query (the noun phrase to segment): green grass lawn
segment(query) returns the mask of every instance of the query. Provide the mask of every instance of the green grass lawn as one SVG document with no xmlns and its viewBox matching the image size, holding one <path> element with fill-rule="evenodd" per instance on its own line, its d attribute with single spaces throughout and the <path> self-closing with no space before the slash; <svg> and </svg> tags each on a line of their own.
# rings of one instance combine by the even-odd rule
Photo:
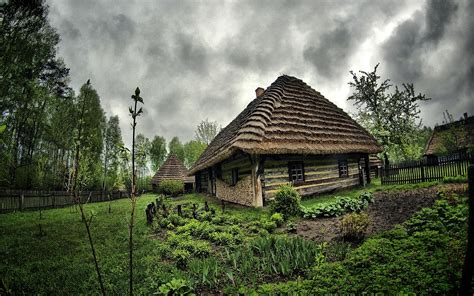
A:
<svg viewBox="0 0 474 296">
<path fill-rule="evenodd" d="M 1 260 L 0 275 L 6 286 L 17 294 L 93 294 L 99 292 L 98 284 L 84 224 L 81 222 L 80 213 L 71 207 L 66 208 L 43 210 L 41 220 L 39 211 L 18 212 L 0 215 L 0 254 Z M 94 214 L 91 230 L 107 291 L 111 294 L 126 294 L 128 290 L 128 223 L 131 203 L 126 199 L 111 201 L 111 213 L 108 212 L 109 202 L 89 204 L 84 207 L 89 215 Z M 163 259 L 163 243 L 153 232 L 151 226 L 147 225 L 144 211 L 147 204 L 155 200 L 156 195 L 146 194 L 138 199 L 135 232 L 135 286 L 138 293 L 149 294 L 156 290 L 158 285 L 172 279 L 174 274 L 181 273 L 172 262 Z M 269 210 L 242 207 L 237 205 L 226 204 L 224 212 L 246 222 L 258 219 Z M 197 194 L 191 194 L 184 197 L 169 201 L 168 206 L 172 207 L 179 203 L 195 203 L 202 207 L 206 199 L 218 214 L 221 210 L 220 203 L 214 199 Z M 46 235 L 39 236 L 39 224 Z"/>
</svg>

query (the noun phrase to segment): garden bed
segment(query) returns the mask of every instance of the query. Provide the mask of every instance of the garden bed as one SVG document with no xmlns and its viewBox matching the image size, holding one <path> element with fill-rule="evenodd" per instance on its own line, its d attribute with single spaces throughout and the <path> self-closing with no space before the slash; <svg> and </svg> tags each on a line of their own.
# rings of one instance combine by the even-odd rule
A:
<svg viewBox="0 0 474 296">
<path fill-rule="evenodd" d="M 437 197 L 437 192 L 441 190 L 461 194 L 465 192 L 467 188 L 465 184 L 447 184 L 426 188 L 420 188 L 404 190 L 382 191 L 374 192 L 374 202 L 370 204 L 366 211 L 372 222 L 367 231 L 368 236 L 390 229 L 394 226 L 405 221 L 418 211 L 423 208 L 432 206 Z M 305 238 L 320 242 L 328 242 L 340 240 L 339 229 L 342 216 L 336 217 L 320 218 L 313 220 L 302 220 L 298 223 L 297 230 L 297 234 Z"/>
</svg>

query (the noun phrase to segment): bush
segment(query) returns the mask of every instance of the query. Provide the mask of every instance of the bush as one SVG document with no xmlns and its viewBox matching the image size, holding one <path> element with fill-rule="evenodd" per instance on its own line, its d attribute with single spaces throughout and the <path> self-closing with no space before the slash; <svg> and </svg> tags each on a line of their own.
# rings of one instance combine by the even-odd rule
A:
<svg viewBox="0 0 474 296">
<path fill-rule="evenodd" d="M 184 191 L 184 185 L 183 181 L 175 180 L 164 180 L 159 183 L 158 188 L 158 192 L 163 194 L 168 195 L 175 197 L 183 193 Z"/>
<path fill-rule="evenodd" d="M 466 176 L 458 175 L 454 177 L 443 177 L 443 183 L 467 183 L 468 181 L 467 174 Z"/>
<path fill-rule="evenodd" d="M 171 281 L 167 283 L 160 286 L 157 293 L 154 294 L 158 295 L 194 295 L 192 285 L 188 282 L 186 280 L 180 279 L 172 279 Z"/>
<path fill-rule="evenodd" d="M 275 214 L 272 214 L 270 218 L 271 220 L 271 221 L 275 222 L 278 227 L 279 227 L 283 224 L 284 220 L 284 218 L 282 214 L 278 213 L 273 213 Z"/>
<path fill-rule="evenodd" d="M 291 233 L 296 233 L 297 231 L 297 223 L 294 221 L 289 221 L 287 224 L 287 231 Z"/>
<path fill-rule="evenodd" d="M 352 213 L 343 217 L 341 222 L 340 229 L 342 236 L 347 239 L 352 240 L 352 239 L 359 240 L 363 238 L 369 225 L 370 225 L 370 221 L 369 216 L 365 213 Z"/>
<path fill-rule="evenodd" d="M 172 259 L 175 260 L 176 264 L 177 267 L 182 268 L 186 268 L 187 265 L 191 255 L 189 252 L 189 251 L 181 249 L 175 249 L 171 254 Z"/>
<path fill-rule="evenodd" d="M 369 192 L 365 192 L 356 198 L 344 197 L 335 197 L 335 200 L 318 204 L 310 208 L 302 207 L 303 218 L 308 218 L 329 217 L 338 216 L 342 215 L 348 212 L 359 212 L 367 207 L 369 203 L 373 201 L 373 195 Z"/>
<path fill-rule="evenodd" d="M 260 223 L 261 227 L 270 233 L 274 233 L 273 232 L 277 227 L 277 225 L 275 221 L 270 220 L 263 218 L 260 221 Z"/>
<path fill-rule="evenodd" d="M 285 220 L 292 216 L 299 215 L 300 211 L 300 204 L 301 198 L 298 192 L 290 185 L 283 185 L 279 187 L 279 188 L 276 194 L 275 199 L 272 204 L 272 211 L 282 214 Z"/>
<path fill-rule="evenodd" d="M 212 232 L 214 233 L 210 233 L 209 238 L 211 241 L 218 245 L 230 245 L 234 243 L 235 241 L 234 237 L 231 233 L 225 232 Z"/>
</svg>

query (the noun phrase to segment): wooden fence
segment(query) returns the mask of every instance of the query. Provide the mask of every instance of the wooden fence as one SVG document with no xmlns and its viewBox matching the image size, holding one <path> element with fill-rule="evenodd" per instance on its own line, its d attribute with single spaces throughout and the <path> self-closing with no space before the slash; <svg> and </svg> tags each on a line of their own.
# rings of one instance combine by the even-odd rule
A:
<svg viewBox="0 0 474 296">
<path fill-rule="evenodd" d="M 382 184 L 403 184 L 442 180 L 444 177 L 467 176 L 470 159 L 473 155 L 466 153 L 441 156 L 433 158 L 425 158 L 419 161 L 412 161 L 395 164 L 384 167 L 381 180 Z"/>
<path fill-rule="evenodd" d="M 14 190 L 0 190 L 0 213 L 15 211 L 31 210 L 43 208 L 56 208 L 68 206 L 73 204 L 71 193 L 64 191 L 36 191 Z M 85 191 L 80 193 L 81 202 L 86 202 L 88 198 L 90 202 L 99 202 L 113 200 L 128 197 L 128 193 L 124 191 L 120 191 L 110 192 L 105 194 L 101 191 Z"/>
</svg>

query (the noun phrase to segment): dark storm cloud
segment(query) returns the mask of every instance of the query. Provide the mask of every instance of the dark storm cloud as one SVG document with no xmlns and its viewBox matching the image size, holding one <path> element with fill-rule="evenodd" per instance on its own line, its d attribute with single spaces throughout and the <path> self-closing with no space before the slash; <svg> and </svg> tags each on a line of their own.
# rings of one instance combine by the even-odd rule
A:
<svg viewBox="0 0 474 296">
<path fill-rule="evenodd" d="M 226 126 L 254 97 L 256 86 L 266 87 L 281 74 L 294 75 L 302 79 L 344 108 L 348 94 L 343 89 L 350 78 L 348 71 L 358 66 L 354 58 L 364 42 L 373 36 L 375 30 L 382 27 L 404 12 L 412 15 L 414 2 L 393 0 L 381 1 L 316 1 L 254 0 L 229 2 L 215 1 L 145 1 L 109 0 L 97 1 L 49 0 L 51 21 L 62 37 L 59 53 L 71 69 L 72 86 L 77 90 L 89 77 L 100 94 L 103 106 L 108 115 L 118 114 L 126 143 L 130 142 L 128 107 L 131 103 L 130 96 L 136 86 L 140 86 L 145 101 L 144 114 L 139 120 L 138 131 L 149 137 L 162 134 L 169 140 L 175 135 L 186 141 L 192 138 L 197 124 L 207 118 Z M 456 57 L 450 55 L 450 63 L 472 65 L 472 55 L 467 58 L 466 52 L 472 49 L 472 38 L 460 40 L 466 32 L 457 22 L 455 31 L 450 24 L 458 18 L 467 19 L 465 4 L 440 1 L 429 3 L 418 12 L 421 20 L 415 15 L 399 26 L 380 52 L 382 65 L 394 77 L 411 77 L 418 79 L 426 74 L 424 57 L 427 51 L 445 46 L 447 41 L 463 43 Z M 439 71 L 433 71 L 425 80 L 436 85 L 438 77 L 450 75 L 455 78 L 448 85 L 458 84 L 467 94 L 466 76 L 473 75 L 473 68 L 466 67 L 458 75 L 451 66 L 449 74 L 439 75 Z M 372 52 L 380 50 L 374 45 Z"/>
<path fill-rule="evenodd" d="M 426 109 L 425 122 L 430 124 L 441 123 L 442 112 L 447 109 L 457 118 L 467 111 L 471 116 L 474 112 L 474 106 L 472 93 L 474 76 L 473 71 L 474 66 L 473 53 L 473 25 L 472 16 L 474 15 L 473 2 L 467 0 L 461 1 L 445 1 L 433 0 L 427 2 L 424 8 L 397 27 L 381 49 L 383 59 L 382 64 L 385 69 L 384 74 L 397 84 L 408 82 L 413 82 L 417 90 L 426 94 L 433 99 L 425 105 Z"/>
<path fill-rule="evenodd" d="M 325 76 L 328 78 L 332 78 L 340 73 L 338 71 L 341 67 L 346 65 L 348 56 L 350 55 L 352 42 L 351 33 L 345 25 L 341 24 L 331 31 L 324 34 L 323 35 L 320 40 L 320 44 L 316 47 L 312 45 L 305 50 L 303 54 L 305 59 L 313 64 L 316 70 L 321 76 Z"/>
</svg>

